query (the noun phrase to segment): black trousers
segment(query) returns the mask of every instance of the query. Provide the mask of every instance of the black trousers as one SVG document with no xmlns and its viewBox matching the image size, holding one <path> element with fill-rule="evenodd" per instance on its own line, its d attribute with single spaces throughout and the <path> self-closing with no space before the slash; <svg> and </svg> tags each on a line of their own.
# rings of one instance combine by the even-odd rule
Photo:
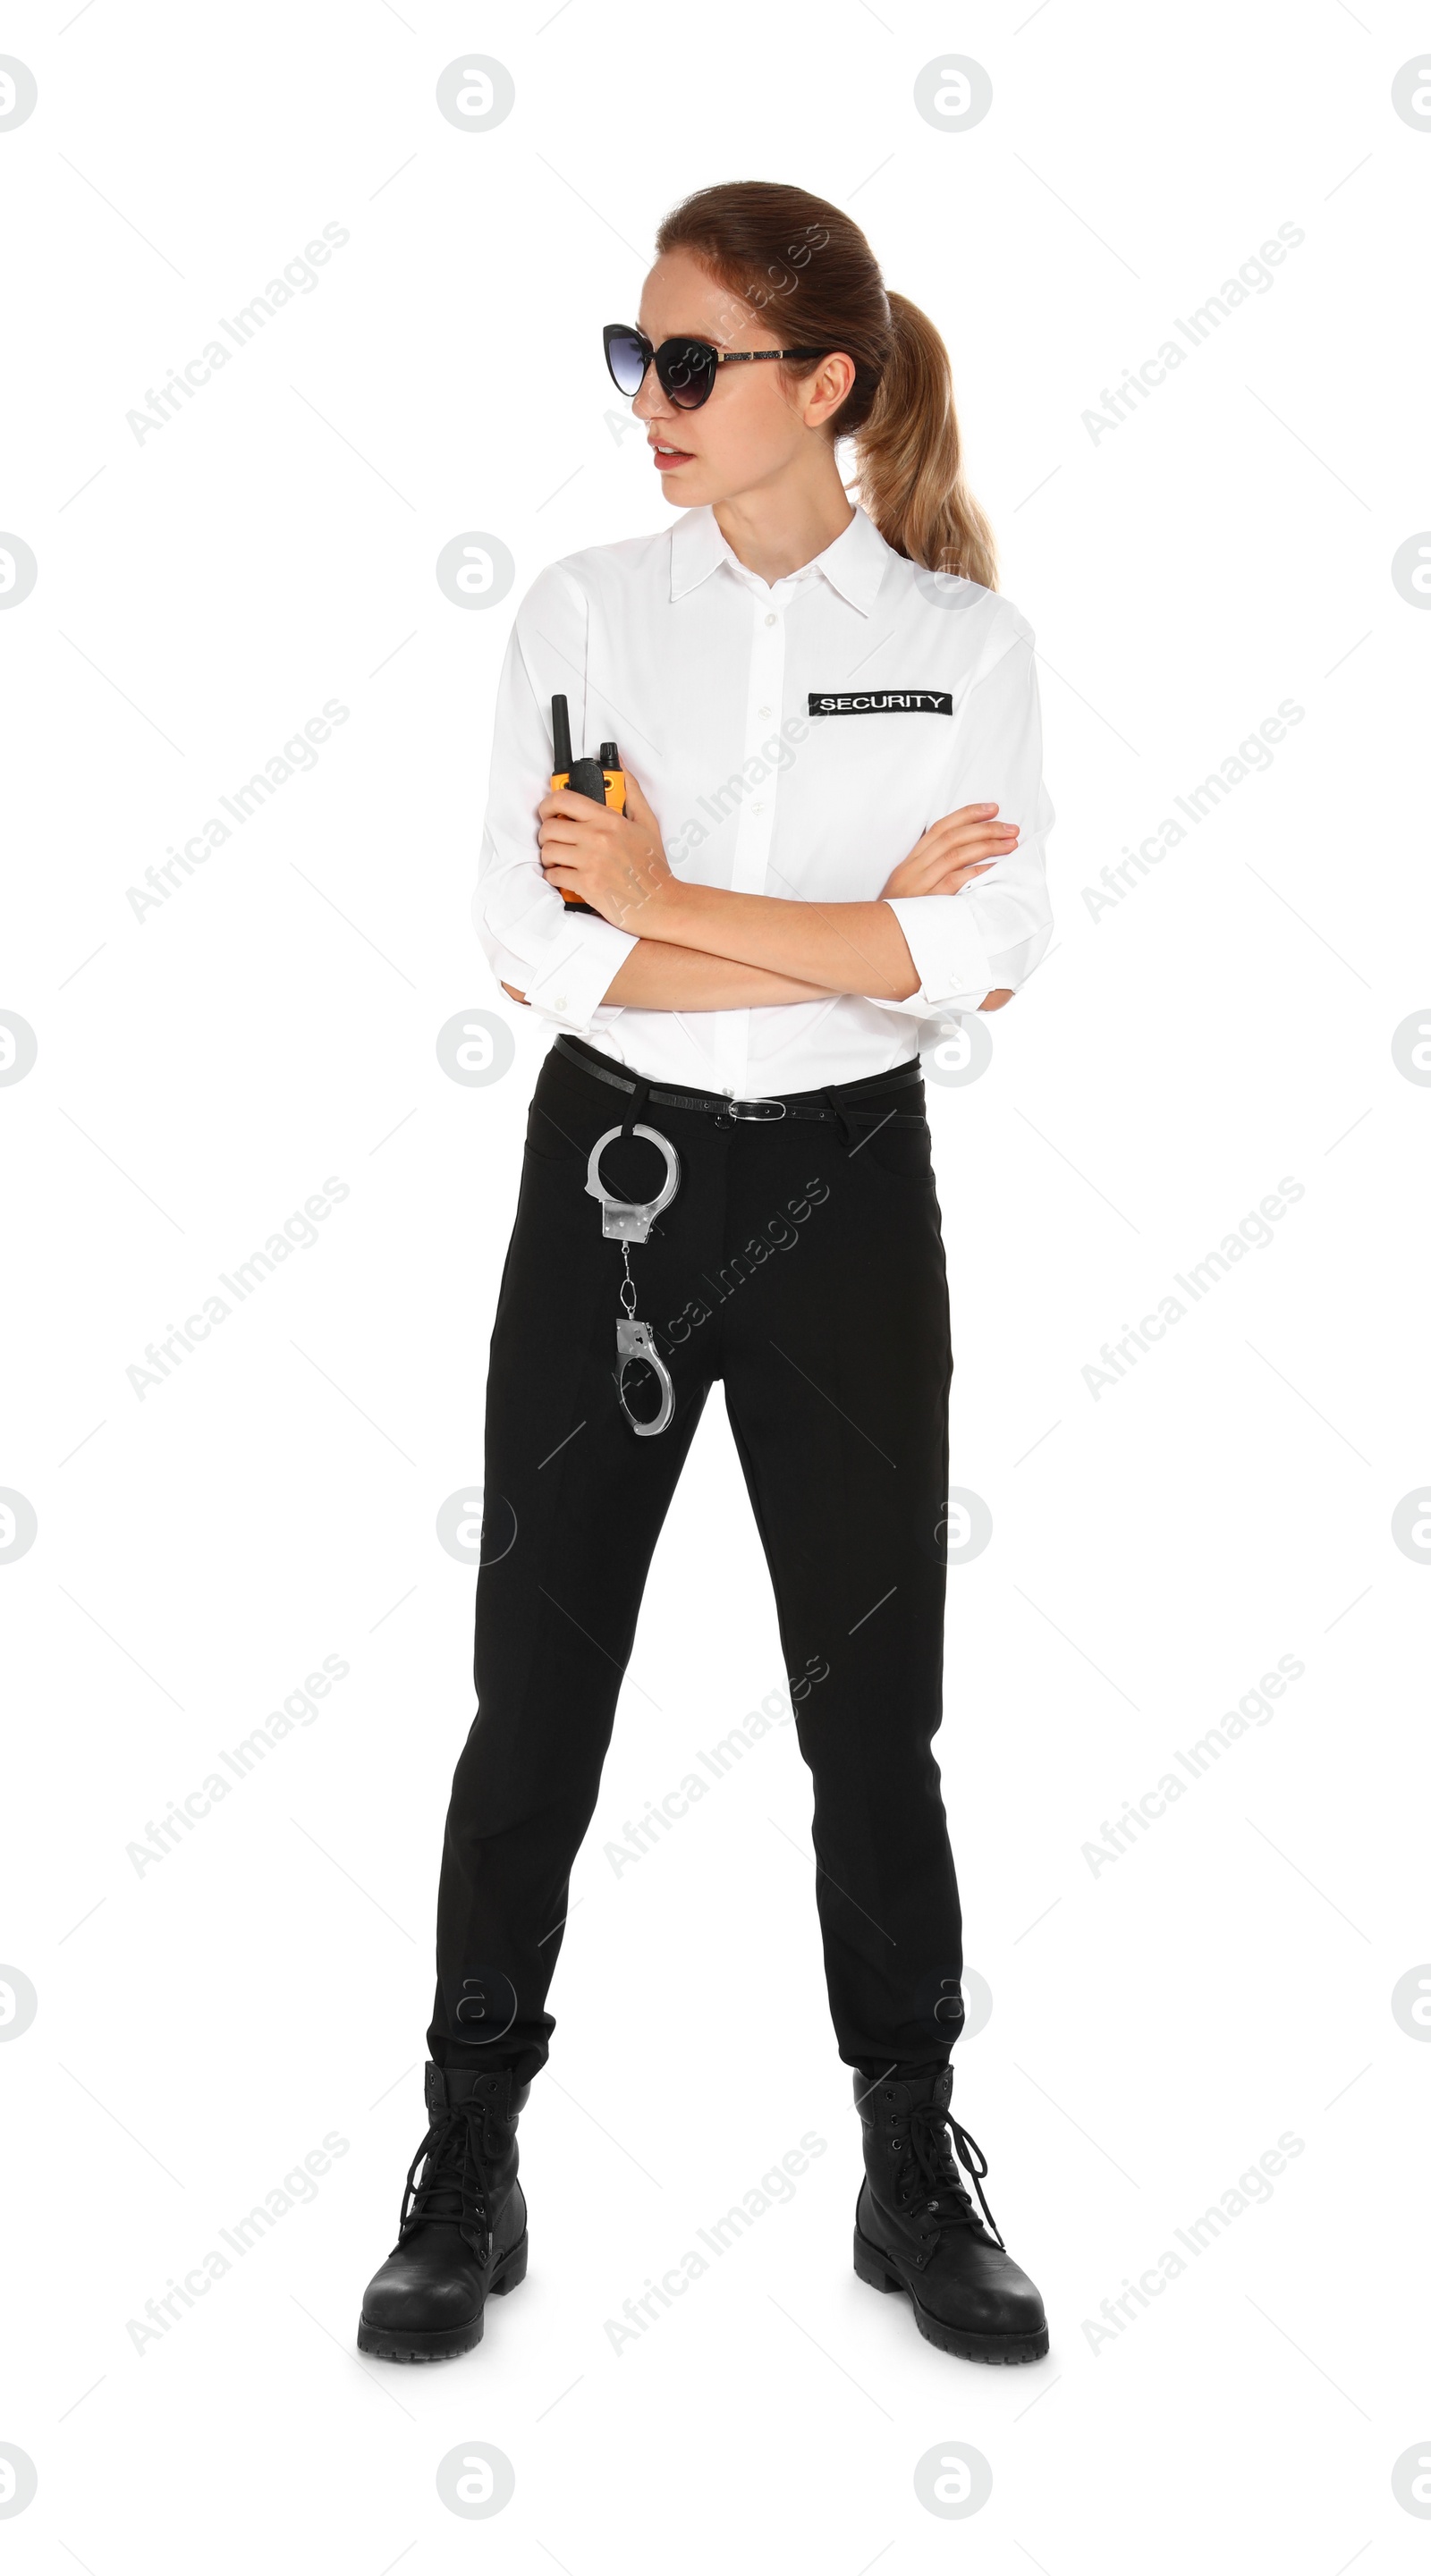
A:
<svg viewBox="0 0 1431 2576">
<path fill-rule="evenodd" d="M 439 2065 L 509 2065 L 525 2080 L 544 2064 L 554 2023 L 545 2003 L 567 1916 L 569 1873 L 591 1817 L 653 1549 L 711 1384 L 719 1378 L 772 1580 L 800 1750 L 813 1775 L 816 1890 L 831 2012 L 842 2058 L 851 2066 L 945 2060 L 962 2018 L 960 1908 L 932 1739 L 941 1721 L 950 1331 L 944 1255 L 921 1084 L 893 1091 L 859 1083 L 791 1097 L 791 1107 L 833 1106 L 839 1118 L 717 1122 L 707 1113 L 634 1103 L 587 1069 L 611 1061 L 575 1042 L 584 1063 L 555 1048 L 542 1064 L 529 1117 L 521 1191 L 492 1333 L 475 1658 L 478 1712 L 454 1774 L 438 1899 L 438 1985 L 428 2047 Z M 674 1419 L 658 1436 L 639 1438 L 619 1408 L 614 1372 L 623 1256 L 584 1189 L 591 1146 L 632 1112 L 670 1137 L 683 1167 L 678 1195 L 630 1256 L 638 1317 L 652 1325 L 676 1392 Z M 603 1185 L 646 1201 L 664 1178 L 656 1147 L 625 1135 L 602 1158 Z M 626 1383 L 642 1418 L 654 1416 L 654 1379 L 639 1366 Z M 720 1598 L 720 1562 L 710 1564 L 716 1635 L 740 1605 Z"/>
</svg>

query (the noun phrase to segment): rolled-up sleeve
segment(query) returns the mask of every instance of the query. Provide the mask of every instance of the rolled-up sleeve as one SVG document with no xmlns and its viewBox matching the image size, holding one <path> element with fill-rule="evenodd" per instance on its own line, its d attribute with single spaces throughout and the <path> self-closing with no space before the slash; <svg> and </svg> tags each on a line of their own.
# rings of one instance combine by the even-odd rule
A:
<svg viewBox="0 0 1431 2576">
<path fill-rule="evenodd" d="M 1044 957 L 1053 931 L 1045 873 L 1045 840 L 1056 816 L 1042 778 L 1042 729 L 1032 630 L 1018 613 L 1003 602 L 1004 616 L 991 641 L 992 658 L 976 676 L 958 709 L 942 814 L 976 803 L 997 802 L 1000 822 L 1018 824 L 1021 838 L 1014 852 L 952 894 L 889 898 L 921 981 L 918 992 L 900 1004 L 880 1003 L 923 1019 L 978 1006 L 993 989 L 1017 990 Z"/>
<path fill-rule="evenodd" d="M 541 873 L 537 807 L 552 774 L 550 699 L 558 691 L 568 696 L 575 736 L 580 727 L 585 690 L 587 605 L 579 586 L 562 566 L 554 564 L 537 577 L 517 613 L 497 691 L 488 799 L 472 916 L 477 934 L 497 981 L 517 988 L 536 1012 L 575 1033 L 587 1031 L 613 979 L 637 940 L 591 913 L 572 911 Z"/>
</svg>

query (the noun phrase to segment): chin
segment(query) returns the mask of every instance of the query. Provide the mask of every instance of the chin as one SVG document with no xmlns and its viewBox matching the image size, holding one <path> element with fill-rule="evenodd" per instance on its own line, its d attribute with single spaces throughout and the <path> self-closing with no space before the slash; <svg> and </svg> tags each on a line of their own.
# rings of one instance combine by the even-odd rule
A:
<svg viewBox="0 0 1431 2576">
<path fill-rule="evenodd" d="M 722 497 L 718 479 L 707 472 L 703 472 L 698 461 L 694 466 L 658 476 L 662 493 L 672 506 L 681 509 L 702 505 Z"/>
</svg>

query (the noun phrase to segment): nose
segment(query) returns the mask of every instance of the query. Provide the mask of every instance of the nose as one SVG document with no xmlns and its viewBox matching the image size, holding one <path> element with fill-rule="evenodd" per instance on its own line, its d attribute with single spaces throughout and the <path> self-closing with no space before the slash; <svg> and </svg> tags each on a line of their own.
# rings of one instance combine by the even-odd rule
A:
<svg viewBox="0 0 1431 2576">
<path fill-rule="evenodd" d="M 646 422 L 668 422 L 674 417 L 674 409 L 663 389 L 653 363 L 649 365 L 633 402 L 633 414 Z"/>
</svg>

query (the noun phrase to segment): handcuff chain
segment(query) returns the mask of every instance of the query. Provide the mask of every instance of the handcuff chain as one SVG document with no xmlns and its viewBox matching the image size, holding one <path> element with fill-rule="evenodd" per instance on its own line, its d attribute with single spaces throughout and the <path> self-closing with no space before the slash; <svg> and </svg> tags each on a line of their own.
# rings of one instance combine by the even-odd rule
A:
<svg viewBox="0 0 1431 2576">
<path fill-rule="evenodd" d="M 653 1328 L 637 1319 L 637 1291 L 630 1264 L 629 1245 L 632 1240 L 644 1242 L 657 1215 L 672 1201 L 681 1180 L 680 1161 L 672 1144 L 658 1130 L 638 1122 L 632 1132 L 656 1145 L 666 1159 L 666 1179 L 659 1195 L 647 1203 L 612 1199 L 602 1186 L 599 1169 L 603 1152 L 624 1130 L 613 1126 L 593 1144 L 587 1166 L 586 1193 L 601 1202 L 603 1238 L 620 1240 L 624 1272 L 619 1288 L 621 1316 L 616 1328 L 616 1391 L 619 1406 L 636 1437 L 649 1438 L 666 1430 L 674 1416 L 674 1389 L 669 1370 L 657 1350 Z M 653 1419 L 642 1420 L 631 1411 L 625 1392 L 625 1374 L 633 1362 L 640 1362 L 653 1373 L 660 1391 L 660 1408 Z"/>
</svg>

